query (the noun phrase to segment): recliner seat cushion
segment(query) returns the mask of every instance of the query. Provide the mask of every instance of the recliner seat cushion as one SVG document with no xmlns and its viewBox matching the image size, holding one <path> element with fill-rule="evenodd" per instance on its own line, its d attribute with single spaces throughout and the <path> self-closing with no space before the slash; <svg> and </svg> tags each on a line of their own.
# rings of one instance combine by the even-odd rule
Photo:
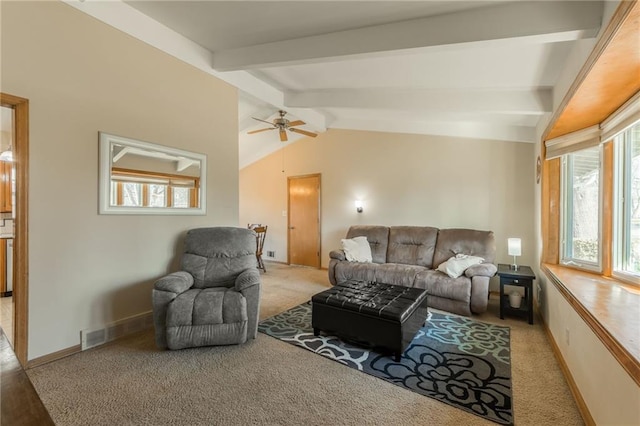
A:
<svg viewBox="0 0 640 426">
<path fill-rule="evenodd" d="M 217 344 L 235 344 L 245 342 L 247 337 L 247 320 L 246 299 L 238 292 L 221 287 L 206 289 L 191 289 L 177 296 L 168 306 L 166 319 L 167 333 L 167 344 L 170 349 L 179 349 L 187 347 Z"/>
</svg>

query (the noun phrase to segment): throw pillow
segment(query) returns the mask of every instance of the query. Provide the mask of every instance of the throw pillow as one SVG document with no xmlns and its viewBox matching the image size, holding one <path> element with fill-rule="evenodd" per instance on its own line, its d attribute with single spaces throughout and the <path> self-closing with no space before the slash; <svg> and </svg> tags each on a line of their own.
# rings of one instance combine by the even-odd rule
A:
<svg viewBox="0 0 640 426">
<path fill-rule="evenodd" d="M 456 254 L 456 256 L 450 258 L 446 261 L 440 264 L 437 269 L 452 278 L 457 278 L 462 275 L 467 268 L 473 265 L 482 263 L 484 259 L 480 257 L 467 255 L 463 254 Z"/>
<path fill-rule="evenodd" d="M 372 263 L 372 258 L 371 249 L 366 237 L 365 236 L 361 236 L 350 239 L 343 239 L 341 240 L 346 259 L 351 262 L 361 262 Z"/>
</svg>

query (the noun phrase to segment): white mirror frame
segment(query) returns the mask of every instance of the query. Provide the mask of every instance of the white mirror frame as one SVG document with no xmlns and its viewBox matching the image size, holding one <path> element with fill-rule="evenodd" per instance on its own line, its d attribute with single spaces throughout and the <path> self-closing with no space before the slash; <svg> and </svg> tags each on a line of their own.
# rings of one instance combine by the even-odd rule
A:
<svg viewBox="0 0 640 426">
<path fill-rule="evenodd" d="M 132 215 L 206 215 L 206 176 L 207 166 L 206 155 L 137 140 L 106 133 L 99 131 L 99 214 Z M 115 144 L 122 145 L 153 151 L 200 161 L 200 181 L 199 206 L 189 208 L 112 206 L 110 201 L 111 195 L 112 145 Z"/>
</svg>

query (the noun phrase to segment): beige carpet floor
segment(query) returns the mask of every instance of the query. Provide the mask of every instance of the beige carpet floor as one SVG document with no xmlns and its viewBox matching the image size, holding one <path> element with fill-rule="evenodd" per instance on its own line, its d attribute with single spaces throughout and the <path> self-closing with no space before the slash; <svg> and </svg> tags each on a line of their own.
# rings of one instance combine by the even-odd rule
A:
<svg viewBox="0 0 640 426">
<path fill-rule="evenodd" d="M 387 425 L 479 425 L 492 423 L 470 414 L 373 377 L 260 333 L 257 339 L 241 346 L 200 348 L 177 351 L 161 351 L 155 348 L 151 330 L 29 370 L 28 375 L 57 425 Z M 515 425 L 577 425 L 583 422 L 540 324 L 528 325 L 526 321 L 515 319 L 499 320 L 497 298 L 491 300 L 489 311 L 476 319 L 511 326 L 512 374 Z M 262 275 L 264 287 L 260 318 L 266 318 L 308 300 L 310 296 L 329 286 L 326 271 L 267 263 L 267 273 Z"/>
</svg>

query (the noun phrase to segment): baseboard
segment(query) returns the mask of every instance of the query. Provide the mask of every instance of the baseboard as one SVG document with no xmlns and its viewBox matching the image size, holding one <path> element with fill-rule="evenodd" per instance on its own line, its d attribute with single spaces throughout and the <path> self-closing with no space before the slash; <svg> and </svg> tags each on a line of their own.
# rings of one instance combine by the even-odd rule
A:
<svg viewBox="0 0 640 426">
<path fill-rule="evenodd" d="M 36 367 L 104 344 L 153 327 L 153 315 L 152 310 L 144 313 L 125 318 L 108 324 L 101 328 L 81 330 L 81 344 L 77 345 L 36 358 L 27 362 L 27 369 Z"/>
<path fill-rule="evenodd" d="M 81 352 L 81 345 L 77 345 L 52 353 L 36 358 L 27 362 L 26 370 L 43 365 L 53 361 L 55 361 L 74 354 Z"/>
<path fill-rule="evenodd" d="M 137 332 L 145 330 L 153 327 L 153 314 L 151 310 L 140 314 L 129 317 L 107 324 L 103 327 L 99 328 L 81 330 L 81 346 L 82 350 L 90 349 Z"/>
<path fill-rule="evenodd" d="M 563 374 L 569 386 L 570 390 L 577 405 L 580 413 L 585 424 L 589 426 L 595 426 L 596 423 L 591 415 L 586 403 L 583 398 L 575 381 L 549 328 L 541 315 L 539 315 L 540 321 L 550 343 L 555 356 L 559 364 Z"/>
</svg>

